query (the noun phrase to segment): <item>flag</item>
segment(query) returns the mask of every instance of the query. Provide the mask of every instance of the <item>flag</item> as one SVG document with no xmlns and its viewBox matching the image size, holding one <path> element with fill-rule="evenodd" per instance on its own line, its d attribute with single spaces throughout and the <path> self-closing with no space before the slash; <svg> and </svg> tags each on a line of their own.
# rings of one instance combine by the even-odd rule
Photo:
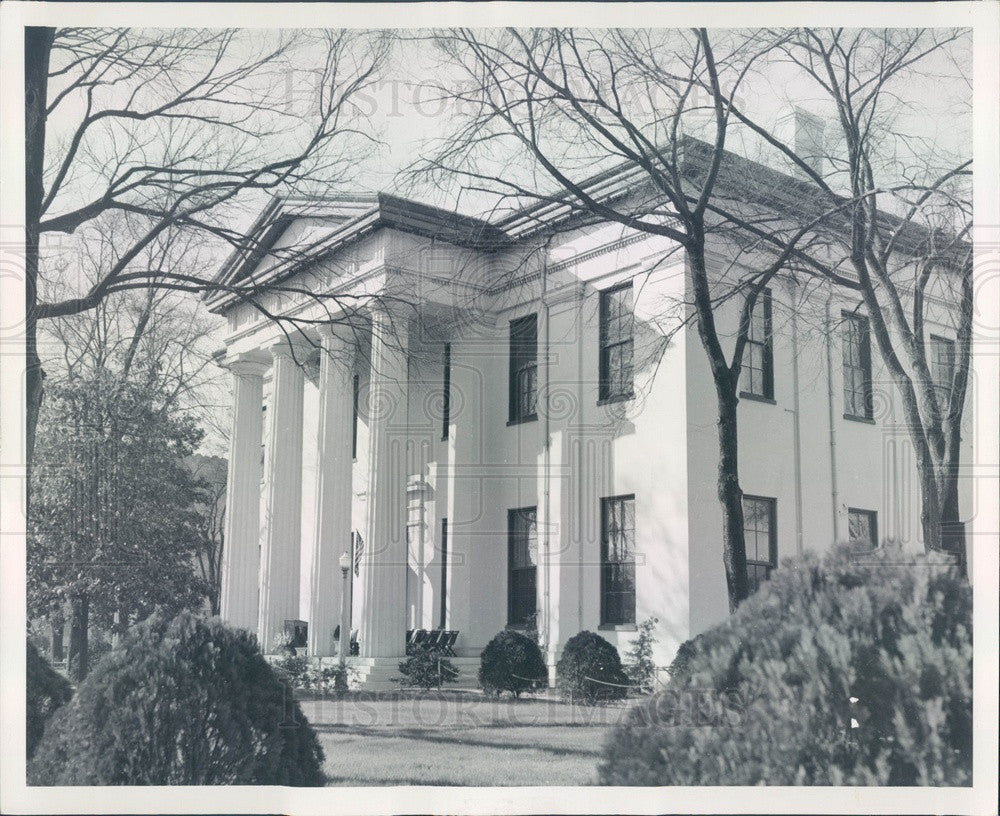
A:
<svg viewBox="0 0 1000 816">
<path fill-rule="evenodd" d="M 360 565 L 364 547 L 363 540 L 359 532 L 356 531 L 352 533 L 352 544 L 353 554 L 354 572 L 355 576 L 358 576 L 360 572 Z"/>
</svg>

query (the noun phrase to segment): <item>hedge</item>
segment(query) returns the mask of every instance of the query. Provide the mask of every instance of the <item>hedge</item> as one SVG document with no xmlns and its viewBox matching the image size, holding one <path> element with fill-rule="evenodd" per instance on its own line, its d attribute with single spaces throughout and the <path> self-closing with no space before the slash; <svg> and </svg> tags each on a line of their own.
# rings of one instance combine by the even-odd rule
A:
<svg viewBox="0 0 1000 816">
<path fill-rule="evenodd" d="M 172 620 L 158 612 L 123 636 L 122 644 L 95 665 L 72 701 L 55 714 L 28 769 L 29 784 L 64 785 L 270 784 L 316 786 L 324 784 L 322 748 L 299 707 L 261 655 L 254 636 L 244 630 L 230 628 L 216 618 L 206 619 L 185 611 Z"/>
<path fill-rule="evenodd" d="M 813 555 L 783 565 L 730 619 L 684 645 L 674 663 L 669 687 L 635 709 L 609 737 L 599 775 L 601 783 L 617 785 L 907 785 L 959 786 L 971 784 L 972 687 L 971 587 L 943 558 L 907 555 L 897 547 L 886 547 L 867 555 L 839 547 L 821 559 Z"/>
<path fill-rule="evenodd" d="M 72 696 L 72 688 L 69 682 L 53 669 L 32 643 L 28 640 L 26 658 L 26 754 L 28 759 L 32 758 L 42 737 L 47 722 L 58 708 L 70 700 Z"/>
</svg>

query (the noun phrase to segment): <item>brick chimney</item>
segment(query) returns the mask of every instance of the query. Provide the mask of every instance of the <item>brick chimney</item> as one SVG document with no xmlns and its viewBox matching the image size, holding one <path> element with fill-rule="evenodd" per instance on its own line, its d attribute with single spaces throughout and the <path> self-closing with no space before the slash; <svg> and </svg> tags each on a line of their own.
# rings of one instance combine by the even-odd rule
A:
<svg viewBox="0 0 1000 816">
<path fill-rule="evenodd" d="M 794 147 L 796 154 L 818 174 L 822 176 L 824 172 L 825 144 L 824 136 L 825 124 L 822 118 L 796 106 L 794 113 Z M 797 169 L 797 175 L 805 176 L 801 169 Z"/>
</svg>

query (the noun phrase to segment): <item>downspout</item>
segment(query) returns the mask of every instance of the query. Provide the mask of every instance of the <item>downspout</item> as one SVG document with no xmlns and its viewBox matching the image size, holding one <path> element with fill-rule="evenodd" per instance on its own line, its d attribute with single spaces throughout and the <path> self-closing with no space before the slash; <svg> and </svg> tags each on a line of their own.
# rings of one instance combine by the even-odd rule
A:
<svg viewBox="0 0 1000 816">
<path fill-rule="evenodd" d="M 577 566 L 578 584 L 578 624 L 577 631 L 584 631 L 583 616 L 584 574 L 583 565 L 585 561 L 583 550 L 585 540 L 584 535 L 584 481 L 582 477 L 584 469 L 584 453 L 585 449 L 583 428 L 584 384 L 583 343 L 582 336 L 584 328 L 584 309 L 585 289 L 581 286 L 578 291 L 577 321 L 581 338 L 577 345 L 577 447 L 578 464 L 575 474 L 577 489 L 576 520 L 578 535 L 578 545 L 580 549 L 580 562 Z"/>
<path fill-rule="evenodd" d="M 832 514 L 834 542 L 838 542 L 840 538 L 839 529 L 839 497 L 837 483 L 837 468 L 833 376 L 831 318 L 831 310 L 832 292 L 826 299 L 824 328 L 826 347 L 827 381 L 830 463 Z"/>
<path fill-rule="evenodd" d="M 548 658 L 551 642 L 551 620 L 550 597 L 551 567 L 551 530 L 550 509 L 551 466 L 550 379 L 550 355 L 549 308 L 547 297 L 547 268 L 548 244 L 546 243 L 542 256 L 541 277 L 542 347 L 544 351 L 543 371 L 544 383 L 543 427 L 543 509 L 545 524 L 544 534 L 540 537 L 544 542 L 544 566 L 543 593 L 544 626 L 543 643 L 544 652 Z"/>
<path fill-rule="evenodd" d="M 797 309 L 793 307 L 791 311 L 792 345 L 793 426 L 795 507 L 796 541 L 797 554 L 801 556 L 803 552 L 803 518 L 802 495 L 801 442 L 799 359 L 799 350 L 797 326 Z"/>
</svg>

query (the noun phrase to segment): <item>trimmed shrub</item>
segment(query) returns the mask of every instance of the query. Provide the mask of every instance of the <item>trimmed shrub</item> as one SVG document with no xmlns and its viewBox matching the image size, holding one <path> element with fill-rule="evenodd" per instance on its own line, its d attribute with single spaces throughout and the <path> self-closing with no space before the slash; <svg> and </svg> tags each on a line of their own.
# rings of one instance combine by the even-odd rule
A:
<svg viewBox="0 0 1000 816">
<path fill-rule="evenodd" d="M 126 633 L 120 645 L 95 665 L 72 701 L 56 712 L 27 771 L 30 785 L 66 785 L 269 784 L 317 786 L 326 782 L 322 771 L 323 753 L 315 734 L 296 703 L 260 653 L 255 637 L 246 631 L 227 627 L 218 618 L 204 619 L 186 611 L 172 619 L 158 612 Z"/>
<path fill-rule="evenodd" d="M 482 651 L 480 658 L 481 663 L 478 676 L 481 689 L 498 697 L 502 691 L 508 691 L 518 698 L 522 692 L 547 685 L 548 671 L 536 641 L 516 631 L 504 630 L 497 634 Z"/>
<path fill-rule="evenodd" d="M 432 688 L 439 688 L 443 682 L 456 682 L 459 672 L 450 661 L 440 656 L 439 652 L 428 650 L 419 650 L 405 661 L 399 663 L 399 670 L 402 676 L 401 685 L 409 687 L 416 687 L 428 690 Z"/>
<path fill-rule="evenodd" d="M 28 760 L 32 758 L 41 739 L 47 722 L 58 708 L 68 702 L 72 696 L 72 688 L 68 681 L 52 668 L 29 640 L 27 644 L 26 665 L 26 752 Z"/>
<path fill-rule="evenodd" d="M 556 667 L 557 685 L 563 697 L 579 702 L 590 704 L 624 698 L 628 691 L 629 680 L 624 671 L 617 649 L 604 638 L 590 631 L 583 631 L 572 637 L 566 644 Z"/>
<path fill-rule="evenodd" d="M 971 588 L 943 558 L 907 555 L 895 546 L 873 552 L 852 556 L 848 548 L 838 548 L 821 559 L 813 554 L 784 566 L 728 620 L 689 642 L 675 660 L 669 687 L 631 711 L 625 722 L 610 734 L 599 776 L 604 785 L 913 785 L 958 786 L 971 784 L 972 712 Z"/>
</svg>

